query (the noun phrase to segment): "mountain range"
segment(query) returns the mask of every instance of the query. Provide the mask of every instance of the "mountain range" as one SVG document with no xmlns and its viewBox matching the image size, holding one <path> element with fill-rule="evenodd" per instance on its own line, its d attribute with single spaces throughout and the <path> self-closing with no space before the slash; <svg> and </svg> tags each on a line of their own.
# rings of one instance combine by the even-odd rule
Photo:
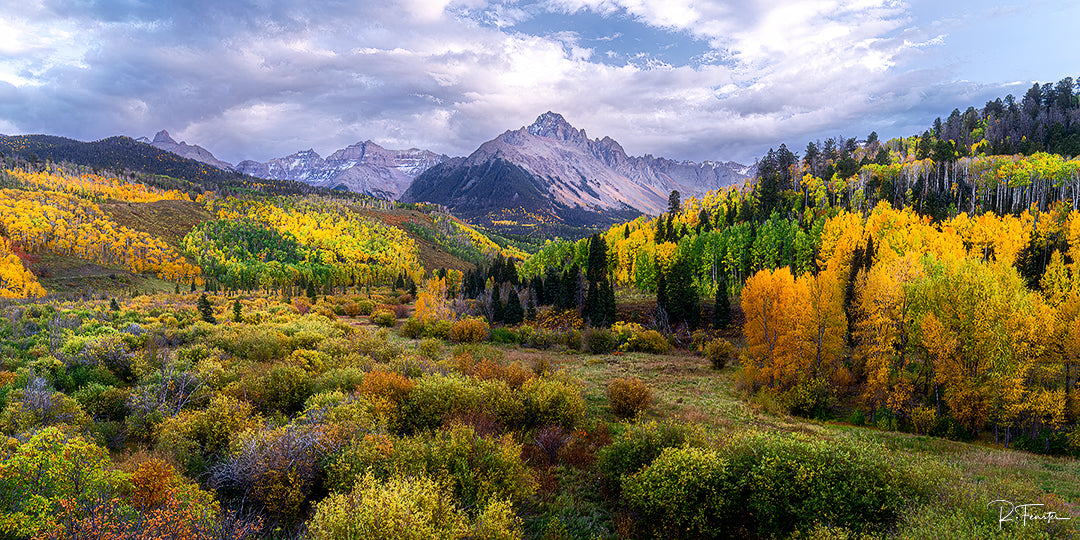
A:
<svg viewBox="0 0 1080 540">
<path fill-rule="evenodd" d="M 200 146 L 196 145 L 189 145 L 184 142 L 177 143 L 169 134 L 166 130 L 161 130 L 155 136 L 153 140 L 148 139 L 144 137 L 140 137 L 135 141 L 146 143 L 165 151 L 173 153 L 185 158 L 197 161 L 228 171 L 233 171 L 237 170 L 231 164 L 217 159 L 211 152 Z"/>
<path fill-rule="evenodd" d="M 451 158 L 426 150 L 413 149 L 403 150 L 388 150 L 369 140 L 351 145 L 335 152 L 325 159 L 311 149 L 280 158 L 272 159 L 265 163 L 247 160 L 239 163 L 236 169 L 246 174 L 267 179 L 301 181 L 312 185 L 334 189 L 342 189 L 386 199 L 397 199 L 409 186 L 415 177 L 424 171 Z"/>
<path fill-rule="evenodd" d="M 658 215 L 666 210 L 670 192 L 677 190 L 684 197 L 702 195 L 708 191 L 737 184 L 749 178 L 752 168 L 733 162 L 708 162 L 676 161 L 647 155 L 640 157 L 628 156 L 619 143 L 609 137 L 589 139 L 584 130 L 574 128 L 559 114 L 550 111 L 538 117 L 533 124 L 514 131 L 507 131 L 482 145 L 468 157 L 451 159 L 436 165 L 419 175 L 401 197 L 404 202 L 436 202 L 447 206 L 458 215 L 485 224 L 543 222 L 553 220 L 575 225 L 596 226 L 618 222 L 642 214 Z"/>
<path fill-rule="evenodd" d="M 109 144 L 100 150 L 114 155 L 125 144 L 144 143 L 162 151 L 206 165 L 222 173 L 366 194 L 384 199 L 442 204 L 464 218 L 488 226 L 544 226 L 555 223 L 578 227 L 602 226 L 645 214 L 656 215 L 666 210 L 670 193 L 676 189 L 684 198 L 744 182 L 752 173 L 752 168 L 733 162 L 678 161 L 650 156 L 629 156 L 619 143 L 609 137 L 589 139 L 584 130 L 573 127 L 559 114 L 550 111 L 539 116 L 531 125 L 504 133 L 483 144 L 467 157 L 451 157 L 422 149 L 388 150 L 369 140 L 339 150 L 324 158 L 311 149 L 263 162 L 246 160 L 234 165 L 216 158 L 207 148 L 174 140 L 165 129 L 150 139 L 111 138 L 91 144 L 48 136 L 7 137 L 0 140 L 28 140 L 33 137 L 39 155 L 56 157 L 98 152 L 93 145 Z M 104 161 L 121 164 L 114 156 Z M 196 169 L 196 174 L 207 175 L 206 169 Z"/>
</svg>

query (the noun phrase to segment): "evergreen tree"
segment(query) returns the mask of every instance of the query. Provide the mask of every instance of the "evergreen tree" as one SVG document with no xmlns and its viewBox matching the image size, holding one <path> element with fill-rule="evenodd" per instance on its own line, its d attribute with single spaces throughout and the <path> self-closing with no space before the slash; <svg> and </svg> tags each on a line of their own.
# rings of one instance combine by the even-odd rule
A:
<svg viewBox="0 0 1080 540">
<path fill-rule="evenodd" d="M 115 312 L 120 310 L 118 303 L 114 297 L 110 301 L 110 310 Z"/>
<path fill-rule="evenodd" d="M 508 325 L 519 325 L 524 319 L 524 311 L 522 307 L 519 295 L 515 287 L 511 287 L 504 313 L 504 322 Z"/>
<path fill-rule="evenodd" d="M 586 322 L 593 326 L 597 327 L 602 326 L 602 314 L 598 296 L 598 287 L 596 282 L 589 281 L 588 285 L 584 309 L 584 313 Z"/>
<path fill-rule="evenodd" d="M 594 284 L 606 277 L 608 269 L 607 258 L 607 246 L 604 237 L 598 233 L 594 233 L 589 241 L 589 252 L 587 261 L 586 278 L 589 282 Z"/>
<path fill-rule="evenodd" d="M 671 324 L 685 323 L 691 328 L 695 328 L 698 321 L 700 308 L 697 291 L 693 283 L 692 270 L 689 262 L 683 259 L 679 259 L 671 266 L 666 283 L 666 295 L 668 304 L 666 308 Z"/>
<path fill-rule="evenodd" d="M 206 294 L 203 292 L 198 301 L 197 308 L 203 321 L 213 324 L 216 324 L 216 320 L 213 314 L 213 308 L 211 303 Z"/>
<path fill-rule="evenodd" d="M 681 209 L 680 194 L 677 190 L 673 190 L 669 195 L 669 205 L 668 210 L 669 216 L 674 216 L 678 214 Z"/>
<path fill-rule="evenodd" d="M 525 315 L 527 319 L 532 320 L 536 318 L 537 312 L 536 304 L 534 300 L 535 295 L 531 295 L 528 296 L 526 304 L 526 311 Z"/>
<path fill-rule="evenodd" d="M 503 323 L 505 316 L 505 310 L 501 300 L 499 287 L 497 284 L 493 286 L 491 294 L 492 312 L 492 323 Z"/>
<path fill-rule="evenodd" d="M 578 293 L 580 285 L 580 280 L 581 270 L 577 265 L 573 265 L 564 275 L 561 288 L 562 298 L 561 305 L 563 309 L 576 309 L 580 307 L 578 297 Z"/>
<path fill-rule="evenodd" d="M 517 285 L 519 284 L 519 278 L 515 263 L 513 258 L 509 258 L 504 267 L 502 281 Z"/>
<path fill-rule="evenodd" d="M 317 298 L 317 294 L 314 282 L 309 280 L 306 287 L 306 294 L 312 302 L 316 302 Z"/>
<path fill-rule="evenodd" d="M 192 280 L 190 286 L 190 291 L 188 291 L 192 293 L 196 292 L 196 285 L 194 280 Z"/>
<path fill-rule="evenodd" d="M 236 299 L 233 304 L 232 308 L 233 314 L 232 320 L 237 323 L 242 322 L 242 306 L 239 299 Z"/>
<path fill-rule="evenodd" d="M 178 281 L 175 285 L 174 292 L 175 294 L 179 294 L 180 292 L 179 284 Z"/>
<path fill-rule="evenodd" d="M 917 145 L 916 154 L 917 159 L 921 160 L 929 158 L 933 149 L 933 144 L 931 139 L 931 135 L 929 131 L 924 131 Z"/>
<path fill-rule="evenodd" d="M 601 326 L 610 326 L 616 319 L 617 307 L 613 288 L 607 278 L 600 282 L 599 289 L 600 318 L 601 322 Z"/>
<path fill-rule="evenodd" d="M 844 308 L 848 323 L 848 327 L 846 335 L 846 343 L 850 346 L 854 346 L 854 333 L 856 326 L 856 322 L 855 287 L 858 275 L 866 258 L 864 248 L 860 246 L 854 249 L 851 259 L 851 263 L 844 293 Z"/>
<path fill-rule="evenodd" d="M 559 270 L 553 266 L 549 266 L 545 271 L 543 293 L 537 300 L 540 305 L 555 305 L 561 301 L 561 276 Z"/>
<path fill-rule="evenodd" d="M 720 272 L 717 287 L 716 299 L 715 301 L 712 327 L 716 329 L 727 328 L 730 323 L 730 299 L 728 293 L 728 286 L 725 272 Z"/>
<path fill-rule="evenodd" d="M 668 311 L 670 306 L 669 305 L 666 274 L 667 273 L 663 268 L 660 261 L 656 261 L 657 285 L 657 306 L 661 309 Z"/>
<path fill-rule="evenodd" d="M 544 280 L 540 276 L 536 276 L 531 281 L 531 288 L 532 294 L 530 295 L 531 299 L 535 299 L 542 302 L 545 297 L 545 293 Z"/>
</svg>

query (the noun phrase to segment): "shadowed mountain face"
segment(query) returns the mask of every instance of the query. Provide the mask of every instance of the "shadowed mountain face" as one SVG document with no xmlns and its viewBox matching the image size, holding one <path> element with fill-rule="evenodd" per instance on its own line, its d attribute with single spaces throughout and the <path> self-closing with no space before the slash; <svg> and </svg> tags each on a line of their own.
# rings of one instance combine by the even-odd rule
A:
<svg viewBox="0 0 1080 540">
<path fill-rule="evenodd" d="M 169 134 L 166 130 L 161 130 L 155 136 L 153 140 L 149 140 L 144 137 L 135 140 L 139 142 L 145 142 L 164 151 L 171 152 L 185 158 L 195 160 L 226 171 L 234 171 L 235 169 L 232 164 L 218 159 L 209 151 L 198 145 L 189 145 L 185 142 L 177 143 Z"/>
<path fill-rule="evenodd" d="M 609 137 L 589 140 L 584 130 L 575 129 L 559 114 L 549 112 L 542 115 L 530 126 L 507 132 L 482 145 L 468 157 L 446 161 L 420 174 L 401 198 L 405 202 L 427 201 L 443 204 L 464 217 L 481 221 L 552 220 L 575 226 L 601 226 L 643 214 L 657 215 L 665 210 L 670 192 L 677 189 L 684 197 L 703 194 L 709 190 L 741 183 L 749 176 L 750 168 L 734 163 L 674 161 L 661 158 L 628 156 L 620 145 Z"/>
<path fill-rule="evenodd" d="M 247 160 L 236 165 L 239 171 L 258 177 L 279 180 L 293 180 L 331 189 L 343 189 L 387 199 L 396 199 L 405 191 L 416 176 L 431 167 L 450 158 L 426 150 L 412 149 L 402 151 L 385 149 L 369 140 L 349 146 L 323 158 L 313 150 L 307 150 L 263 163 Z"/>
</svg>

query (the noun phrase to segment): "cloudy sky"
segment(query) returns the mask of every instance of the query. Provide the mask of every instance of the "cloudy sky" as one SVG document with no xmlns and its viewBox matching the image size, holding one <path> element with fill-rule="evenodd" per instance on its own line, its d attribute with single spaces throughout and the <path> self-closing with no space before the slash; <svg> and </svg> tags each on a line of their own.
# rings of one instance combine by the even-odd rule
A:
<svg viewBox="0 0 1080 540">
<path fill-rule="evenodd" d="M 1080 77 L 1074 25 L 1080 18 L 1080 0 L 989 2 L 978 0 L 445 0 L 367 1 L 253 0 L 83 0 L 0 0 L 0 133 L 51 133 L 88 141 L 114 135 L 150 136 L 164 127 L 177 139 L 204 146 L 226 161 L 270 159 L 311 147 L 324 155 L 365 138 L 389 148 L 419 147 L 461 156 L 504 131 L 527 125 L 547 109 L 559 112 L 592 137 L 612 136 L 632 155 L 650 154 L 679 159 L 752 161 L 780 141 L 800 151 L 808 140 L 833 136 L 862 137 L 874 129 L 884 138 L 921 132 L 936 117 L 1010 93 L 1021 96 L 1032 83 Z"/>
</svg>

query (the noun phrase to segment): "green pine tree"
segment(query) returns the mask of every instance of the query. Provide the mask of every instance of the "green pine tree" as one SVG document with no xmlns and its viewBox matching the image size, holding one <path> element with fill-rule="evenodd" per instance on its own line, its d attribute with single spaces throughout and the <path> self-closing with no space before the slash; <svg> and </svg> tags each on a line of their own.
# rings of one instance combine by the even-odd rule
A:
<svg viewBox="0 0 1080 540">
<path fill-rule="evenodd" d="M 492 290 L 491 303 L 492 301 L 492 324 L 504 322 L 505 310 L 501 300 L 499 286 L 495 285 Z"/>
<path fill-rule="evenodd" d="M 537 312 L 536 304 L 533 298 L 533 295 L 529 295 L 526 304 L 526 319 L 532 320 L 536 318 Z"/>
<path fill-rule="evenodd" d="M 508 325 L 519 325 L 524 319 L 524 311 L 521 304 L 520 297 L 516 289 L 512 287 L 509 296 L 504 312 L 504 323 Z"/>
<path fill-rule="evenodd" d="M 120 308 L 115 298 L 110 299 L 110 310 L 115 312 L 120 310 Z"/>
<path fill-rule="evenodd" d="M 589 252 L 587 261 L 586 278 L 589 282 L 593 284 L 597 283 L 606 276 L 608 271 L 607 258 L 607 247 L 606 242 L 600 234 L 596 233 L 590 238 L 589 245 Z"/>
<path fill-rule="evenodd" d="M 211 303 L 206 294 L 204 292 L 199 298 L 197 307 L 203 321 L 213 324 L 216 324 L 216 320 L 213 314 L 213 308 Z"/>
<path fill-rule="evenodd" d="M 598 283 L 590 281 L 588 285 L 584 309 L 585 321 L 595 327 L 603 326 L 602 317 L 602 308 L 599 301 Z"/>
<path fill-rule="evenodd" d="M 605 327 L 609 326 L 614 323 L 616 319 L 617 307 L 613 288 L 608 279 L 603 279 L 599 285 L 599 297 L 601 325 Z"/>
<path fill-rule="evenodd" d="M 233 312 L 233 321 L 238 323 L 242 321 L 242 306 L 239 299 L 236 299 L 233 304 L 232 308 Z"/>
<path fill-rule="evenodd" d="M 728 328 L 730 322 L 730 299 L 728 295 L 728 289 L 726 273 L 721 271 L 717 284 L 717 288 L 712 325 L 716 329 Z"/>
</svg>

